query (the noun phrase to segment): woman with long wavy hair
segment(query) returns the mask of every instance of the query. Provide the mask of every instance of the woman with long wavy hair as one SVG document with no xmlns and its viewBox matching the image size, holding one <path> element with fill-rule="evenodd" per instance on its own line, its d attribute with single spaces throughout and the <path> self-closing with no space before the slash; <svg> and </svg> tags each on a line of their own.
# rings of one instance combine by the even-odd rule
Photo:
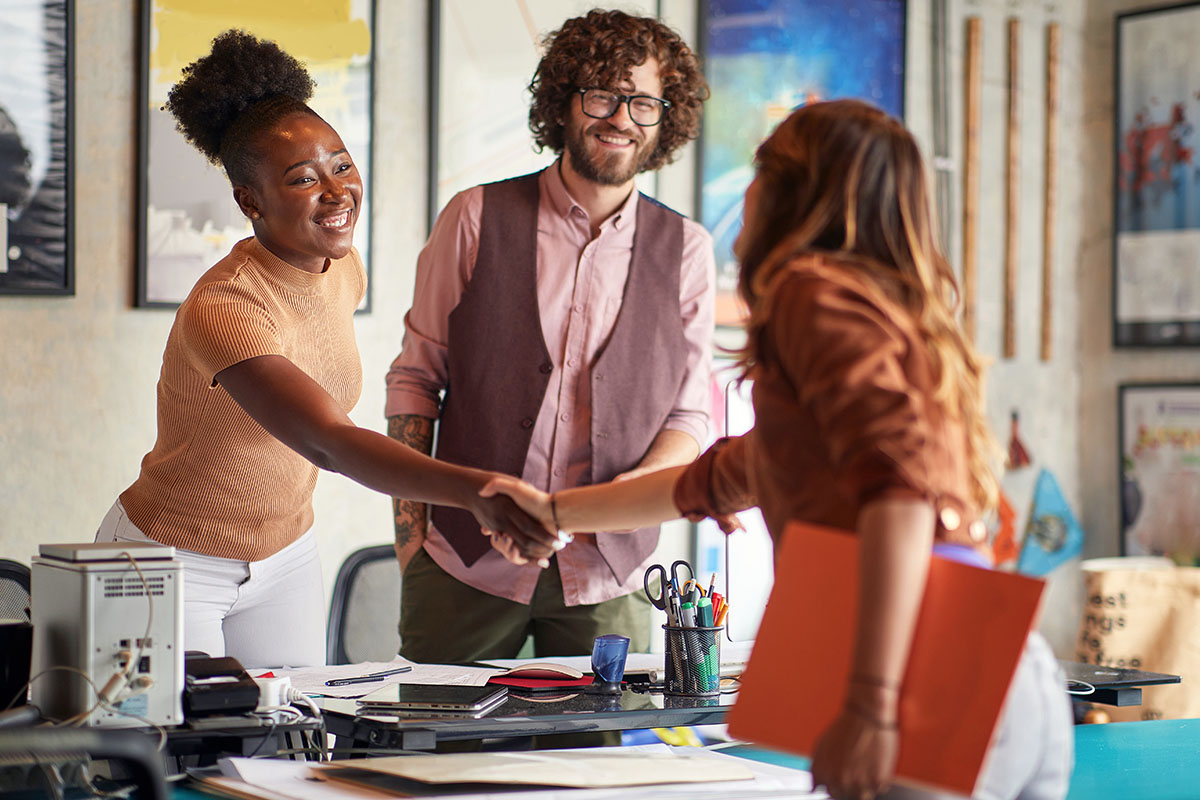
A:
<svg viewBox="0 0 1200 800">
<path fill-rule="evenodd" d="M 734 248 L 741 262 L 739 290 L 750 311 L 746 343 L 738 357 L 744 376 L 753 380 L 754 429 L 740 437 L 721 440 L 691 465 L 616 484 L 568 490 L 548 496 L 499 478 L 484 491 L 504 491 L 551 526 L 570 531 L 630 527 L 682 515 L 697 519 L 710 515 L 731 531 L 732 513 L 758 504 L 775 539 L 791 519 L 853 531 L 862 539 L 859 612 L 851 681 L 843 709 L 818 742 L 813 761 L 814 780 L 837 798 L 928 797 L 929 793 L 891 785 L 898 747 L 898 695 L 932 552 L 979 566 L 991 565 L 981 516 L 997 499 L 997 482 L 989 466 L 995 447 L 983 413 L 983 362 L 955 322 L 956 286 L 950 267 L 938 249 L 919 147 L 900 122 L 864 102 L 845 100 L 807 105 L 793 112 L 758 149 L 756 177 L 746 193 L 744 228 Z M 1034 632 L 1027 642 L 977 797 L 1052 798 L 1066 795 L 1072 763 L 1071 709 L 1056 662 L 1043 638 Z M 493 537 L 495 547 L 508 547 L 505 537 Z"/>
</svg>

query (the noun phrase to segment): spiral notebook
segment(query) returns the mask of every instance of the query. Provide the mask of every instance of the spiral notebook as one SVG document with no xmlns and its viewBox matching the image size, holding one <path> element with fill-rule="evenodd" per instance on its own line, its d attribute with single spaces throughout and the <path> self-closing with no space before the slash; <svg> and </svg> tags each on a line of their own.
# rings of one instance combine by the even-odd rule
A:
<svg viewBox="0 0 1200 800">
<path fill-rule="evenodd" d="M 1044 582 L 1016 574 L 978 568 L 933 556 L 901 693 L 900 710 L 900 749 L 896 773 L 898 782 L 970 795 L 974 789 L 1006 695 L 1039 604 Z M 787 526 L 776 562 L 776 581 L 744 673 L 738 698 L 728 717 L 729 732 L 735 737 L 788 752 L 811 755 L 817 741 L 842 707 L 850 672 L 856 620 L 859 538 L 845 532 L 792 522 Z"/>
</svg>

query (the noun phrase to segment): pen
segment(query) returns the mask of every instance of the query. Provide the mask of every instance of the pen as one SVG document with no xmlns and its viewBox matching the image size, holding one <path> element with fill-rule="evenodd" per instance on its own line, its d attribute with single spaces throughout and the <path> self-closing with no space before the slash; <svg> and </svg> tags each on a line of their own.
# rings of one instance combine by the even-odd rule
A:
<svg viewBox="0 0 1200 800">
<path fill-rule="evenodd" d="M 717 573 L 713 572 L 711 576 L 710 582 L 706 596 L 712 599 L 717 577 Z"/>
<path fill-rule="evenodd" d="M 357 684 L 361 683 L 381 681 L 388 676 L 408 672 L 413 669 L 410 665 L 403 666 L 361 676 L 328 680 L 324 685 L 332 687 Z"/>
</svg>

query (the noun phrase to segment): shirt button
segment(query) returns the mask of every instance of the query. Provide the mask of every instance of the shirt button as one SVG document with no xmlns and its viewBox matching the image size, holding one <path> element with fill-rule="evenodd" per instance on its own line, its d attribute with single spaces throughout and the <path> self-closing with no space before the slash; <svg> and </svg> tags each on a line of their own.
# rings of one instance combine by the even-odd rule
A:
<svg viewBox="0 0 1200 800">
<path fill-rule="evenodd" d="M 572 308 L 575 313 L 582 313 L 583 311 L 583 306 L 580 304 L 575 304 Z"/>
<path fill-rule="evenodd" d="M 551 363 L 544 363 L 539 368 L 541 373 L 546 374 L 551 374 L 553 367 Z"/>
<path fill-rule="evenodd" d="M 553 470 L 553 472 L 554 476 L 559 477 L 563 476 L 563 471 L 561 468 L 557 468 Z"/>
<path fill-rule="evenodd" d="M 945 507 L 940 511 L 939 518 L 944 529 L 948 531 L 956 531 L 961 523 L 961 516 L 956 510 L 950 507 Z"/>
<path fill-rule="evenodd" d="M 577 365 L 577 361 L 574 359 L 569 359 L 567 363 L 569 367 L 573 368 Z"/>
<path fill-rule="evenodd" d="M 560 420 L 564 422 L 568 422 L 570 420 L 570 416 L 568 413 L 564 413 L 560 415 Z"/>
<path fill-rule="evenodd" d="M 526 417 L 521 422 L 521 426 L 526 429 L 528 429 L 532 427 L 534 423 L 533 419 Z"/>
</svg>

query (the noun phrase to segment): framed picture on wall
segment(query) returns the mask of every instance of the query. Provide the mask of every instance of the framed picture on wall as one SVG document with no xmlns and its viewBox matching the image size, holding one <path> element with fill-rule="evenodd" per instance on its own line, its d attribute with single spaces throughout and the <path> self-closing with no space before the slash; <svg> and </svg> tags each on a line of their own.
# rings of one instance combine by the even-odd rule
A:
<svg viewBox="0 0 1200 800">
<path fill-rule="evenodd" d="M 1193 123 L 1200 115 L 1200 65 L 1194 57 L 1200 45 L 1200 4 L 1190 3 L 1116 16 L 1116 58 L 1114 146 L 1114 225 L 1112 290 L 1113 346 L 1194 346 L 1200 344 L 1200 172 L 1196 167 L 1197 135 Z"/>
<path fill-rule="evenodd" d="M 1123 384 L 1119 388 L 1118 415 L 1119 429 L 1121 550 L 1123 555 L 1169 555 L 1181 563 L 1195 564 L 1200 556 L 1200 383 Z"/>
<path fill-rule="evenodd" d="M 141 56 L 137 303 L 138 307 L 174 307 L 181 302 L 201 275 L 229 252 L 235 243 L 253 232 L 238 208 L 223 170 L 211 164 L 178 133 L 173 118 L 163 108 L 169 90 L 179 79 L 183 67 L 209 52 L 213 38 L 234 27 L 273 41 L 304 64 L 317 85 L 309 105 L 340 134 L 364 181 L 363 203 L 354 240 L 368 270 L 368 289 L 359 311 L 370 310 L 371 169 L 374 2 L 370 0 L 307 4 L 300 14 L 292 3 L 279 0 L 235 6 L 178 0 L 142 0 Z"/>
<path fill-rule="evenodd" d="M 67 0 L 4 0 L 0 21 L 0 129 L 0 257 L 0 294 L 74 294 L 73 213 L 73 56 L 72 23 Z"/>
<path fill-rule="evenodd" d="M 742 197 L 753 176 L 753 155 L 758 144 L 795 108 L 814 100 L 851 97 L 866 99 L 894 115 L 903 117 L 906 10 L 905 0 L 796 0 L 786 3 L 763 0 L 700 0 L 700 45 L 712 94 L 705 107 L 697 168 L 698 218 L 714 237 L 718 282 L 717 324 L 740 325 L 744 314 L 736 299 L 737 268 L 731 246 L 741 227 Z"/>
</svg>

